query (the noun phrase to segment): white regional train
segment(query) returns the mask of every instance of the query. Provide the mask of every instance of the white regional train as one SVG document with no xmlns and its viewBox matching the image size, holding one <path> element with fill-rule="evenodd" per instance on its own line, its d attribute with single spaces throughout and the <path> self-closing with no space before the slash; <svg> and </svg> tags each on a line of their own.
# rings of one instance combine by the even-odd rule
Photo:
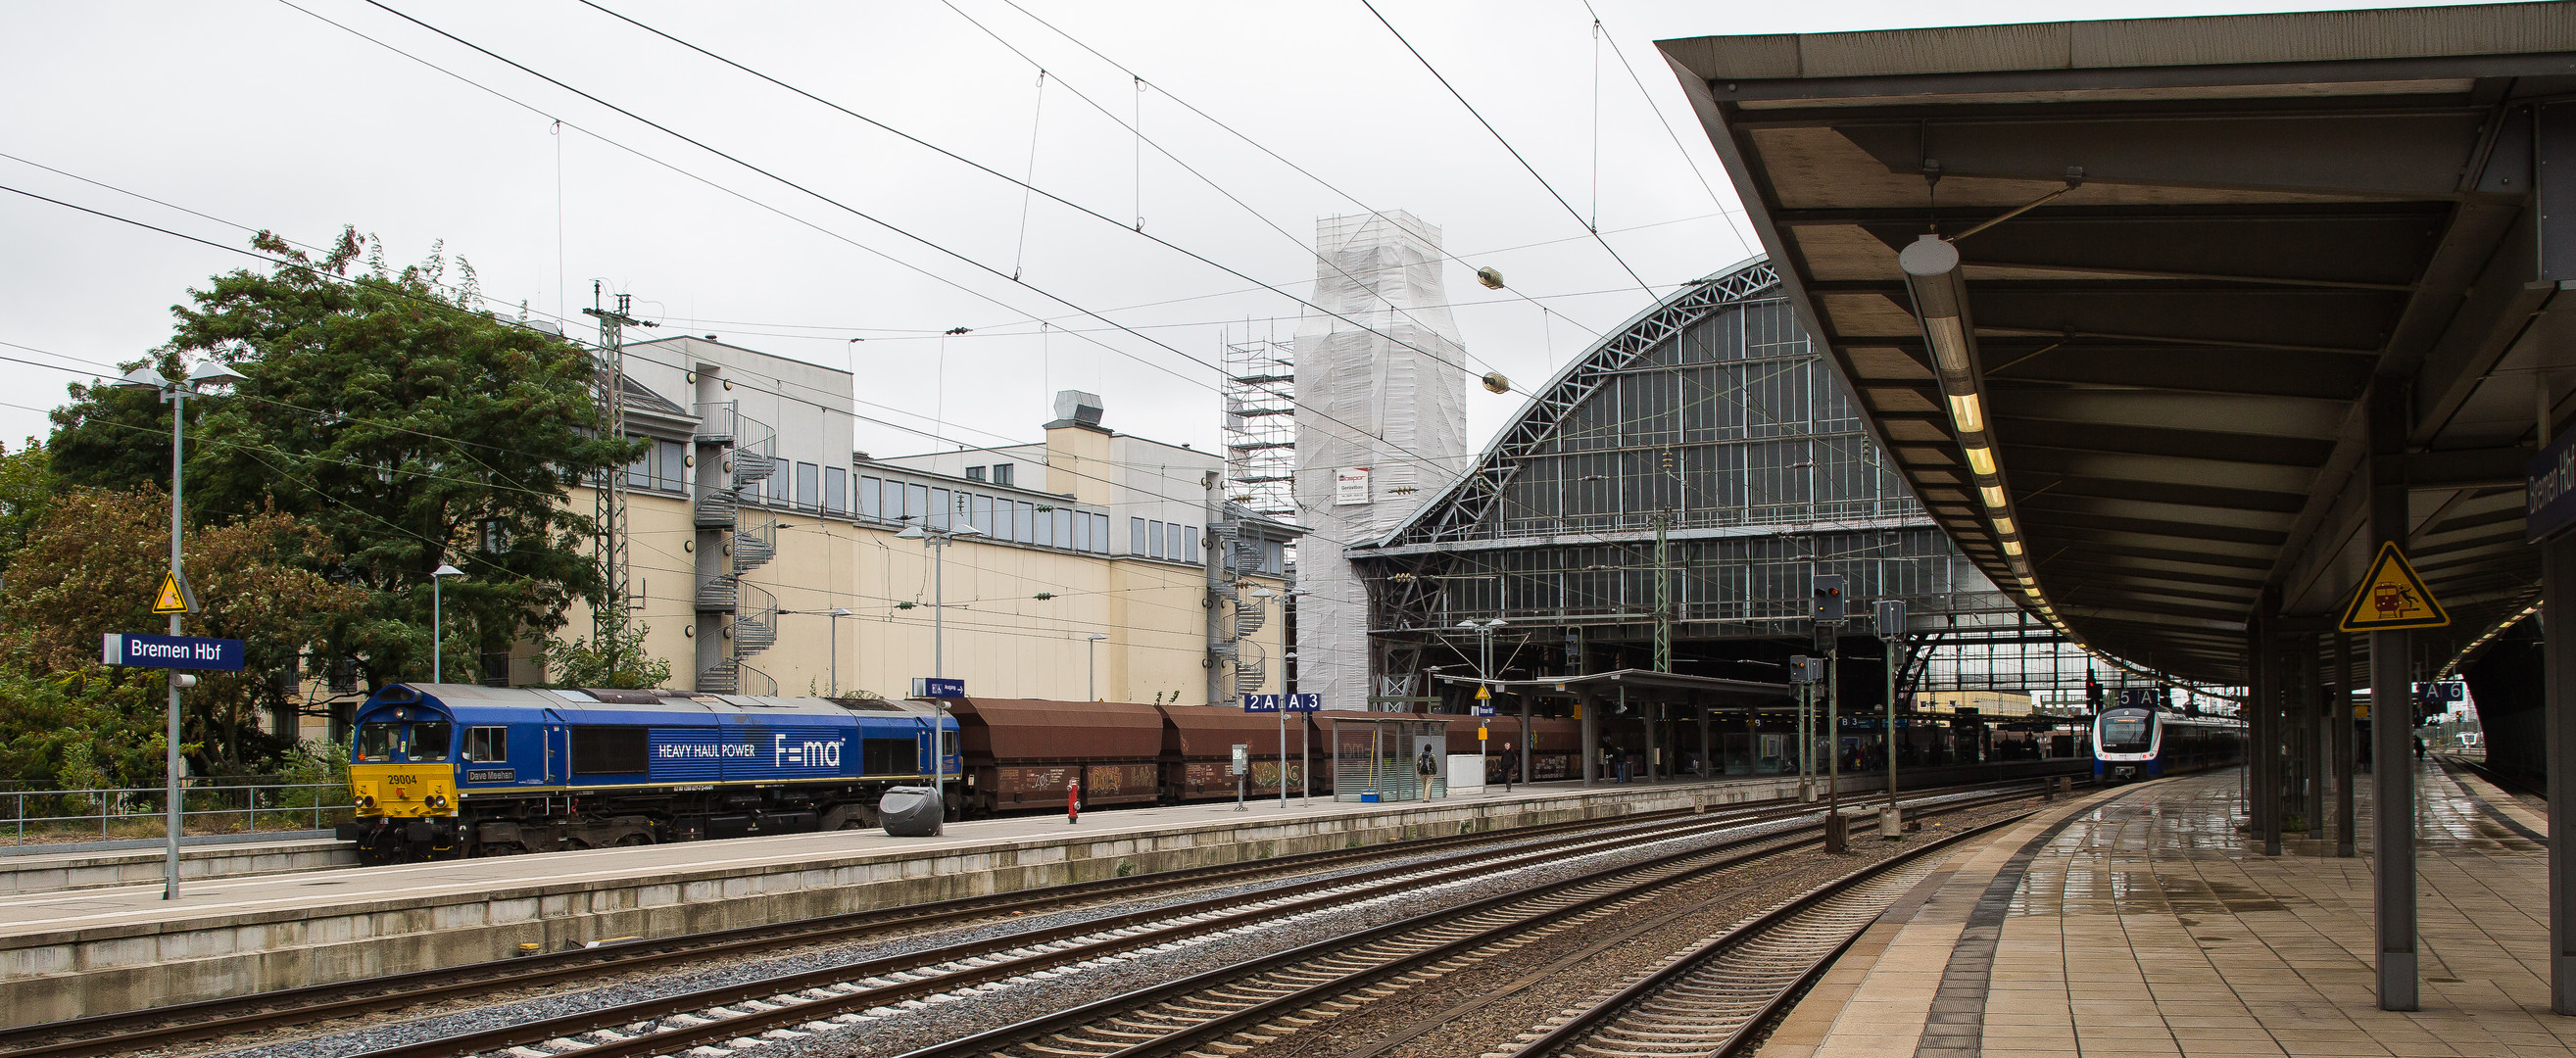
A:
<svg viewBox="0 0 2576 1058">
<path fill-rule="evenodd" d="M 2244 731 L 2241 721 L 2184 715 L 2145 708 L 2120 707 L 2101 710 L 2091 728 L 2096 781 L 2119 781 L 2151 778 L 2205 769 L 2238 761 L 2243 753 Z"/>
</svg>

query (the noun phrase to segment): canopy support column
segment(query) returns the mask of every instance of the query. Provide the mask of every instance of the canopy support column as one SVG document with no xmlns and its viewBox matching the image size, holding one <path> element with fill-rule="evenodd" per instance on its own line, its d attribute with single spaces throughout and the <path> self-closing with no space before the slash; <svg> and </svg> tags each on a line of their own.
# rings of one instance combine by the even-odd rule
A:
<svg viewBox="0 0 2576 1058">
<path fill-rule="evenodd" d="M 2411 1012 L 2419 1007 L 2414 765 L 2412 758 L 2412 705 L 2408 631 L 2369 632 L 2374 780 L 2374 848 L 2376 969 L 2380 1009 Z M 2407 494 L 2400 465 L 2408 415 L 2406 392 L 2398 379 L 2379 377 L 2368 394 L 2370 549 L 2375 552 L 2384 543 L 2406 546 L 2409 526 Z"/>
</svg>

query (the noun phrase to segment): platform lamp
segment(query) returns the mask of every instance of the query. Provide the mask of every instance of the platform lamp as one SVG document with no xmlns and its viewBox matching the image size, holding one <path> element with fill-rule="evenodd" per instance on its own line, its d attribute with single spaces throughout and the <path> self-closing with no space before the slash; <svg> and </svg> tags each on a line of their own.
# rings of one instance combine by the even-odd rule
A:
<svg viewBox="0 0 2576 1058">
<path fill-rule="evenodd" d="M 443 652 L 442 645 L 443 629 L 441 587 L 445 578 L 463 576 L 464 572 L 451 564 L 443 563 L 432 573 L 433 583 L 433 672 L 432 683 L 443 682 Z"/>
<path fill-rule="evenodd" d="M 185 400 L 202 387 L 227 387 L 247 379 L 217 359 L 195 364 L 180 383 L 171 381 L 147 364 L 128 372 L 115 384 L 121 387 L 155 391 L 163 402 L 173 405 L 171 461 L 169 576 L 179 587 L 191 613 L 196 609 L 193 593 L 188 590 L 182 567 L 182 479 Z M 194 682 L 194 677 L 171 669 L 167 674 L 166 791 L 165 900 L 176 900 L 180 896 L 179 852 L 183 828 L 183 807 L 180 794 L 181 688 Z M 171 613 L 168 620 L 168 635 L 182 635 L 182 613 Z"/>
<path fill-rule="evenodd" d="M 967 522 L 955 518 L 951 511 L 948 526 L 930 527 L 925 519 L 915 522 L 896 534 L 897 539 L 921 540 L 931 551 L 934 562 L 934 627 L 933 678 L 944 679 L 944 548 L 958 539 L 984 536 L 983 532 Z M 934 800 L 937 812 L 933 836 L 944 834 L 945 808 L 945 699 L 933 698 L 934 709 L 933 752 Z"/>
</svg>

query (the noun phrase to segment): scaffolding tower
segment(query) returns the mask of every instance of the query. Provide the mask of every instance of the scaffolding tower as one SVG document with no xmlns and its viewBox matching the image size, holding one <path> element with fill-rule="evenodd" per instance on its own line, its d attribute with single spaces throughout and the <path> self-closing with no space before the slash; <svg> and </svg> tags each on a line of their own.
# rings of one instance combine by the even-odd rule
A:
<svg viewBox="0 0 2576 1058">
<path fill-rule="evenodd" d="M 1263 517 L 1295 521 L 1293 482 L 1295 466 L 1295 378 L 1293 345 L 1268 337 L 1236 339 L 1225 339 L 1224 438 L 1226 449 L 1226 498 Z"/>
</svg>

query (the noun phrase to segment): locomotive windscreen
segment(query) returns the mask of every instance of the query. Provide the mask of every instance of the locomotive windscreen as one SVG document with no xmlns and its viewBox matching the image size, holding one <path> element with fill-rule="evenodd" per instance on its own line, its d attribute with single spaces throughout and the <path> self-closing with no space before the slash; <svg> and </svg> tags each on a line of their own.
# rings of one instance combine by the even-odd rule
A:
<svg viewBox="0 0 2576 1058">
<path fill-rule="evenodd" d="M 574 774 L 632 774 L 648 772 L 647 728 L 639 726 L 606 726 L 602 727 L 582 727 L 571 732 L 571 769 Z"/>
<path fill-rule="evenodd" d="M 2106 713 L 2101 720 L 2101 751 L 2111 753 L 2145 753 L 2150 747 L 2149 714 L 2137 711 Z"/>
</svg>

